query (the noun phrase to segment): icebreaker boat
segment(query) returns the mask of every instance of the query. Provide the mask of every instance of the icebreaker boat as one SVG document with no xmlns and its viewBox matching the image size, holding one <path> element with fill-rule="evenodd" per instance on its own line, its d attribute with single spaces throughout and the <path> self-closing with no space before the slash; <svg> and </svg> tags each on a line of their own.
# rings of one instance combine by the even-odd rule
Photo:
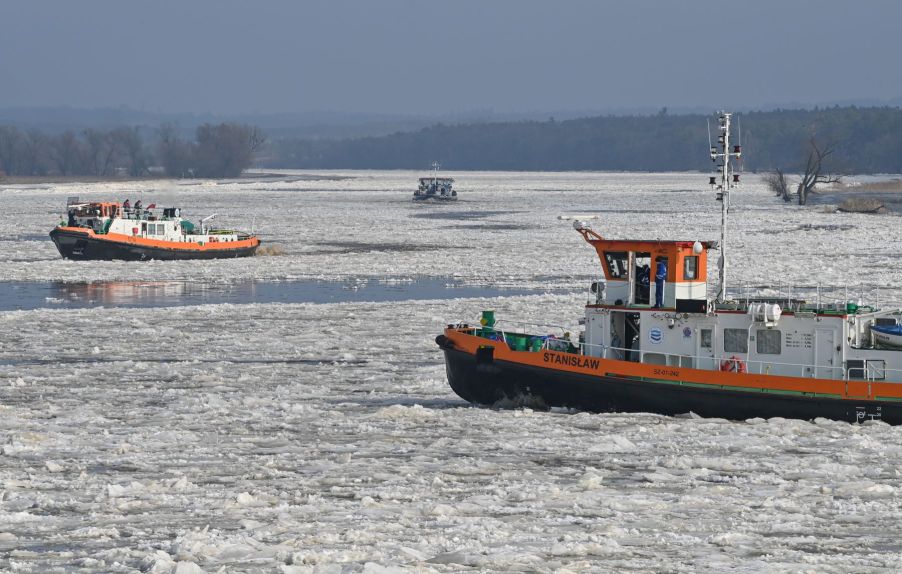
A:
<svg viewBox="0 0 902 574">
<path fill-rule="evenodd" d="M 81 260 L 163 260 L 233 258 L 253 255 L 261 242 L 256 236 L 238 231 L 212 228 L 208 225 L 215 215 L 203 219 L 197 225 L 182 217 L 180 208 L 157 209 L 155 203 L 143 208 L 138 202 L 135 206 L 113 202 L 80 202 L 76 196 L 67 201 L 67 214 L 49 234 L 63 258 Z"/>
<path fill-rule="evenodd" d="M 424 201 L 428 200 L 443 201 L 452 201 L 457 200 L 457 191 L 453 189 L 453 178 L 447 177 L 439 177 L 438 172 L 441 165 L 437 162 L 433 162 L 433 175 L 429 177 L 423 177 L 419 179 L 419 185 L 413 196 L 414 201 Z"/>
<path fill-rule="evenodd" d="M 451 324 L 435 340 L 443 352 L 450 387 L 463 399 L 481 405 L 527 404 L 540 407 L 562 407 L 591 411 L 653 412 L 668 415 L 692 412 L 702 416 L 735 419 L 780 417 L 806 419 L 821 417 L 849 421 L 879 420 L 902 425 L 902 312 L 843 298 L 830 300 L 819 290 L 813 300 L 778 291 L 728 293 L 726 255 L 729 191 L 739 182 L 728 161 L 742 152 L 740 147 L 729 148 L 729 114 L 720 113 L 720 148 L 711 148 L 712 159 L 722 160 L 720 182 L 712 178 L 722 210 L 721 241 L 607 239 L 579 220 L 573 227 L 596 252 L 605 281 L 595 283 L 582 320 L 583 330 L 575 337 L 558 329 L 497 319 L 492 311 L 484 311 L 479 322 Z M 721 252 L 716 296 L 709 295 L 708 253 L 716 248 Z"/>
</svg>

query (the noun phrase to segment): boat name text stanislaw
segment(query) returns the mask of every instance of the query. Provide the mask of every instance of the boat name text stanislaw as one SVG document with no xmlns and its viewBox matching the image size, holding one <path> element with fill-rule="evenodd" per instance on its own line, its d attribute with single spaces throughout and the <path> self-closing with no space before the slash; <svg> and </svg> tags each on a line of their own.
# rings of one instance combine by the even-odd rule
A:
<svg viewBox="0 0 902 574">
<path fill-rule="evenodd" d="M 581 356 L 570 355 L 572 356 L 555 354 L 546 351 L 543 355 L 543 360 L 544 362 L 583 368 L 589 368 L 597 370 L 600 364 L 600 360 Z"/>
</svg>

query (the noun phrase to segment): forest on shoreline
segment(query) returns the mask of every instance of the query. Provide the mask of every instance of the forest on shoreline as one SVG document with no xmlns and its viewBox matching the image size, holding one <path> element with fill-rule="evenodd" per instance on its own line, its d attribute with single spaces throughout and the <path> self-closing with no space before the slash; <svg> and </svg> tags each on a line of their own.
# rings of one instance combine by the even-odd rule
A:
<svg viewBox="0 0 902 574">
<path fill-rule="evenodd" d="M 16 126 L 0 125 L 0 177 L 15 177 L 65 178 L 87 176 L 97 179 L 120 178 L 141 178 L 157 176 L 184 178 L 198 177 L 211 178 L 236 177 L 253 164 L 256 153 L 266 140 L 264 134 L 254 126 L 231 123 L 198 125 L 192 137 L 185 137 L 174 125 L 164 125 L 153 131 L 151 138 L 138 126 L 124 126 L 106 129 L 85 128 L 77 131 L 69 129 L 56 133 L 35 128 L 23 129 Z"/>
<path fill-rule="evenodd" d="M 432 161 L 438 160 L 448 170 L 592 171 L 678 171 L 710 169 L 708 123 L 716 118 L 699 114 L 671 115 L 664 108 L 659 114 L 642 116 L 605 116 L 567 120 L 527 121 L 449 125 L 440 124 L 410 132 L 399 132 L 384 136 L 329 140 L 285 138 L 272 142 L 261 165 L 265 167 L 320 169 L 427 169 Z M 807 110 L 780 110 L 734 114 L 734 141 L 741 138 L 744 153 L 743 168 L 748 171 L 797 170 L 804 161 L 811 139 L 834 150 L 834 170 L 846 173 L 902 173 L 902 107 L 861 108 L 852 106 Z"/>
<path fill-rule="evenodd" d="M 236 123 L 202 124 L 189 131 L 172 124 L 70 129 L 0 125 L 0 176 L 62 178 L 74 176 L 100 178 L 190 177 L 219 178 L 236 177 L 249 167 L 293 169 L 427 169 L 436 160 L 447 170 L 562 171 L 708 171 L 712 166 L 708 156 L 708 121 L 715 122 L 715 115 L 669 114 L 664 108 L 658 114 L 591 117 L 559 121 L 554 119 L 442 124 L 384 135 L 340 138 L 300 137 L 283 135 L 269 139 L 257 126 Z M 902 107 L 844 107 L 803 110 L 778 110 L 734 114 L 734 143 L 743 143 L 743 170 L 751 172 L 783 171 L 791 174 L 801 170 L 812 142 L 831 151 L 830 171 L 843 174 L 902 173 Z"/>
</svg>

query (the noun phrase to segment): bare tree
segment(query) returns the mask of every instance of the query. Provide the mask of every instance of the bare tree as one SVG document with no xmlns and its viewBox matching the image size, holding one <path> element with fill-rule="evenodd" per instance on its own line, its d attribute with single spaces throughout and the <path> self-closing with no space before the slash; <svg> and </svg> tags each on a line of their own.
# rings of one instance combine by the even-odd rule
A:
<svg viewBox="0 0 902 574">
<path fill-rule="evenodd" d="M 808 195 L 815 192 L 815 187 L 819 184 L 837 183 L 841 181 L 841 176 L 827 173 L 827 169 L 824 163 L 826 159 L 834 153 L 835 149 L 831 147 L 819 147 L 813 136 L 809 141 L 810 147 L 807 160 L 802 178 L 798 185 L 797 189 L 798 205 L 804 205 L 807 203 Z"/>
<path fill-rule="evenodd" d="M 195 166 L 195 174 L 200 177 L 236 177 L 253 163 L 254 153 L 265 141 L 265 137 L 259 129 L 252 126 L 230 123 L 223 123 L 218 125 L 204 124 L 196 129 Z"/>
<path fill-rule="evenodd" d="M 50 154 L 50 146 L 48 138 L 44 133 L 36 129 L 31 129 L 26 132 L 22 140 L 21 153 L 20 157 L 21 161 L 21 173 L 25 175 L 47 175 L 51 163 Z"/>
<path fill-rule="evenodd" d="M 148 171 L 149 165 L 149 160 L 148 155 L 145 149 L 143 140 L 140 135 L 137 128 L 122 127 L 112 130 L 109 135 L 113 146 L 121 156 L 130 176 L 137 177 L 143 175 Z"/>
<path fill-rule="evenodd" d="M 257 126 L 244 126 L 249 129 L 248 134 L 248 146 L 251 152 L 254 153 L 258 152 L 262 146 L 266 143 L 267 139 L 265 134 Z"/>
<path fill-rule="evenodd" d="M 58 170 L 61 175 L 68 175 L 84 173 L 86 153 L 85 146 L 71 130 L 65 132 L 54 138 L 51 142 L 52 156 Z"/>
<path fill-rule="evenodd" d="M 181 139 L 179 135 L 177 126 L 173 124 L 165 124 L 160 128 L 159 137 L 159 158 L 167 175 L 179 178 L 193 176 L 193 167 L 195 152 L 193 145 Z"/>
<path fill-rule="evenodd" d="M 14 175 L 19 174 L 21 141 L 22 137 L 18 129 L 14 127 L 0 126 L 0 170 L 8 175 Z"/>
<path fill-rule="evenodd" d="M 778 168 L 773 172 L 766 174 L 764 179 L 767 187 L 786 202 L 792 201 L 792 197 L 789 191 L 789 186 L 784 172 Z"/>
<path fill-rule="evenodd" d="M 71 130 L 50 137 L 37 130 L 21 131 L 14 127 L 0 126 L 0 172 L 12 175 L 43 175 L 47 174 L 111 176 L 120 169 L 135 177 L 147 174 L 154 153 L 145 143 L 137 127 L 120 127 L 109 131 L 87 128 L 77 133 Z M 218 125 L 204 124 L 198 127 L 194 141 L 184 139 L 175 125 L 169 124 L 161 126 L 159 134 L 159 160 L 169 175 L 175 177 L 236 177 L 254 162 L 254 154 L 266 143 L 266 137 L 258 127 L 232 123 L 223 123 Z"/>
<path fill-rule="evenodd" d="M 87 156 L 91 172 L 94 175 L 103 176 L 108 175 L 116 150 L 113 140 L 110 136 L 110 133 L 88 128 L 83 131 L 83 135 L 86 148 L 85 152 Z"/>
</svg>

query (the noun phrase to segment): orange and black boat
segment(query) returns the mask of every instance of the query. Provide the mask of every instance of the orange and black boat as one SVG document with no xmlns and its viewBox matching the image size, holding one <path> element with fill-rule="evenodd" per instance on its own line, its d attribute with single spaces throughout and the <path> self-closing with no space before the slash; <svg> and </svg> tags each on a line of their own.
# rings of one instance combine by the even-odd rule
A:
<svg viewBox="0 0 902 574">
<path fill-rule="evenodd" d="M 171 260 L 231 258 L 253 256 L 261 241 L 253 235 L 233 230 L 216 229 L 206 226 L 216 215 L 202 219 L 198 226 L 182 217 L 180 208 L 157 209 L 154 203 L 145 208 L 138 203 L 134 206 L 112 202 L 81 202 L 76 198 L 68 198 L 66 218 L 49 233 L 63 258 L 86 260 Z"/>
<path fill-rule="evenodd" d="M 722 204 L 722 234 L 720 242 L 605 239 L 580 220 L 573 226 L 597 252 L 606 281 L 594 284 L 580 332 L 575 338 L 560 330 L 549 336 L 547 326 L 531 331 L 520 324 L 497 321 L 492 311 L 484 311 L 478 325 L 450 324 L 435 340 L 444 353 L 450 387 L 463 399 L 481 405 L 526 405 L 595 411 L 651 412 L 669 415 L 692 412 L 702 416 L 735 419 L 782 417 L 808 419 L 819 417 L 850 421 L 880 420 L 902 425 L 902 348 L 885 344 L 873 334 L 902 324 L 901 309 L 883 310 L 844 298 L 828 302 L 820 289 L 814 301 L 788 296 L 727 296 L 725 248 L 729 190 L 738 182 L 728 160 L 741 152 L 729 147 L 729 114 L 721 114 L 721 149 L 712 148 L 712 159 L 723 160 L 720 182 L 713 181 Z M 708 298 L 707 255 L 711 249 L 720 249 L 719 284 L 716 297 Z"/>
</svg>

